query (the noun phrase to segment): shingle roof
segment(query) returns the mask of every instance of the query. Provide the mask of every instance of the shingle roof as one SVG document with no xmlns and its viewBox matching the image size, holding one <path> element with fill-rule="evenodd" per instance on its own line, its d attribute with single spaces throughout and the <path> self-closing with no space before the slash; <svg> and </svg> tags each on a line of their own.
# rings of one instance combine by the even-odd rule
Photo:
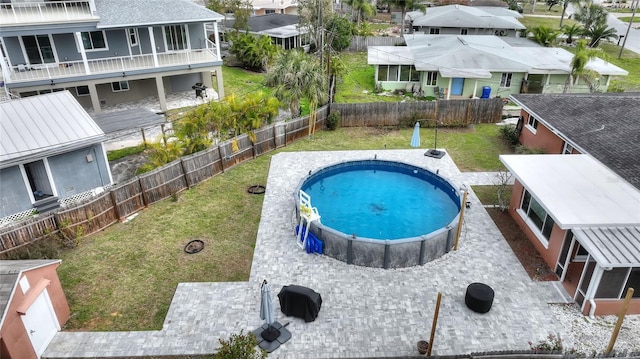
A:
<svg viewBox="0 0 640 359">
<path fill-rule="evenodd" d="M 68 91 L 62 91 L 15 100 L 0 103 L 0 168 L 12 166 L 19 162 L 40 158 L 99 143 L 105 139 L 104 133 L 77 101 Z"/>
<path fill-rule="evenodd" d="M 100 18 L 97 28 L 104 28 L 169 24 L 178 24 L 200 22 L 212 22 L 221 20 L 225 17 L 217 13 L 188 0 L 95 0 L 97 13 Z"/>
<path fill-rule="evenodd" d="M 60 262 L 60 260 L 2 260 L 0 263 L 0 312 L 1 314 L 0 327 L 5 317 L 5 311 L 7 307 L 13 291 L 16 285 L 19 274 L 24 271 Z"/>
<path fill-rule="evenodd" d="M 298 15 L 282 14 L 278 14 L 274 13 L 260 16 L 253 16 L 249 18 L 247 22 L 247 26 L 251 32 L 258 32 L 277 28 L 292 25 L 298 24 L 299 20 Z M 231 19 L 225 21 L 225 28 L 233 28 L 235 20 Z"/>
<path fill-rule="evenodd" d="M 518 94 L 510 97 L 540 121 L 585 153 L 587 153 L 611 169 L 634 186 L 640 190 L 640 120 L 640 93 L 601 93 L 597 94 Z"/>
</svg>

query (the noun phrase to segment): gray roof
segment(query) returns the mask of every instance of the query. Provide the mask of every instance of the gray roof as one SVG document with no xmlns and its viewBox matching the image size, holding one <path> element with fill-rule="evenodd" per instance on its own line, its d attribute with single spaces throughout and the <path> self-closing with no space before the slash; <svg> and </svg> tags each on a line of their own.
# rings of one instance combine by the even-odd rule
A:
<svg viewBox="0 0 640 359">
<path fill-rule="evenodd" d="M 0 103 L 0 168 L 9 167 L 20 163 L 66 152 L 93 144 L 102 142 L 105 138 L 104 133 L 77 101 L 68 91 L 63 91 L 8 101 Z"/>
<path fill-rule="evenodd" d="M 413 11 L 408 13 L 407 18 L 411 19 L 413 26 L 430 27 L 459 28 L 511 29 L 523 29 L 527 28 L 516 19 L 523 17 L 518 12 L 500 7 L 473 7 L 461 5 L 448 5 L 436 7 L 428 8 L 425 14 L 420 11 Z"/>
<path fill-rule="evenodd" d="M 247 24 L 248 29 L 252 32 L 258 32 L 282 27 L 292 25 L 297 25 L 299 21 L 298 15 L 284 14 L 278 14 L 274 13 L 260 16 L 253 16 L 248 19 Z M 225 21 L 225 28 L 232 29 L 236 19 L 230 19 Z"/>
<path fill-rule="evenodd" d="M 404 38 L 414 60 L 414 65 L 418 71 L 439 71 L 455 77 L 482 78 L 490 77 L 490 72 L 516 72 L 534 74 L 569 74 L 573 55 L 569 52 L 560 48 L 547 48 L 530 42 L 530 46 L 512 46 L 501 37 L 484 35 L 440 35 L 406 34 Z M 393 46 L 377 46 L 369 47 L 368 64 L 398 64 L 384 61 L 393 59 L 385 53 L 397 53 L 399 47 Z M 597 72 L 603 75 L 628 75 L 627 71 L 598 58 L 588 62 L 586 68 Z"/>
<path fill-rule="evenodd" d="M 638 119 L 640 112 L 640 93 L 600 93 L 598 94 L 521 94 L 511 95 L 512 99 L 553 131 L 566 140 L 582 152 L 590 155 L 608 167 L 634 186 L 640 190 L 640 123 Z"/>
<path fill-rule="evenodd" d="M 6 315 L 5 311 L 14 290 L 17 284 L 17 280 L 21 272 L 28 270 L 33 269 L 60 262 L 60 260 L 2 260 L 0 263 L 0 311 L 2 318 L 0 321 L 0 328 Z"/>
<path fill-rule="evenodd" d="M 91 116 L 104 133 L 108 134 L 120 131 L 145 128 L 149 126 L 158 125 L 165 123 L 165 117 L 161 114 L 157 114 L 152 111 L 140 108 L 111 112 L 94 113 Z"/>
<path fill-rule="evenodd" d="M 594 258 L 602 267 L 640 267 L 640 227 L 619 227 L 617 228 L 584 228 L 572 230 L 577 239 L 580 243 Z"/>
<path fill-rule="evenodd" d="M 211 22 L 223 20 L 223 16 L 204 7 L 187 0 L 95 0 L 97 13 L 100 18 L 97 28 L 106 28 L 171 24 L 177 24 L 201 22 Z"/>
</svg>

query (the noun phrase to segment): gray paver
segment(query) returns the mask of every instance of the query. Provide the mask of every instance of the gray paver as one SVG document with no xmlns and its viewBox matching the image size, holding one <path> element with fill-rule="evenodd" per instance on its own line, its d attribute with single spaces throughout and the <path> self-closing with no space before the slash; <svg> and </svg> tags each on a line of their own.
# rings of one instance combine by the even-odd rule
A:
<svg viewBox="0 0 640 359">
<path fill-rule="evenodd" d="M 280 153 L 272 157 L 249 282 L 229 283 L 182 283 L 178 286 L 161 331 L 101 333 L 62 332 L 57 334 L 43 355 L 47 358 L 117 356 L 127 350 L 130 355 L 164 355 L 212 353 L 218 345 L 218 339 L 240 331 L 250 331 L 263 324 L 259 318 L 260 284 L 264 278 L 271 283 L 275 306 L 279 306 L 276 295 L 282 286 L 292 284 L 310 287 L 322 295 L 323 303 L 317 320 L 308 324 L 297 318 L 285 317 L 278 309 L 275 318 L 292 332 L 292 338 L 268 357 L 273 358 L 323 358 L 416 355 L 416 341 L 428 338 L 438 291 L 443 295 L 433 353 L 437 355 L 511 349 L 528 349 L 528 341 L 539 341 L 551 333 L 560 333 L 569 346 L 572 340 L 555 321 L 547 303 L 565 301 L 550 282 L 532 282 L 474 193 L 470 193 L 471 208 L 467 209 L 458 250 L 419 267 L 386 270 L 354 266 L 323 256 L 305 254 L 297 245 L 293 231 L 293 189 L 309 171 L 344 160 L 370 158 L 397 160 L 429 168 L 449 178 L 457 186 L 472 185 L 471 176 L 460 173 L 448 155 L 439 160 L 423 157 L 424 150 L 381 150 L 377 151 L 347 151 Z M 494 288 L 496 294 L 491 312 L 485 314 L 474 313 L 464 305 L 465 286 L 477 280 Z"/>
</svg>

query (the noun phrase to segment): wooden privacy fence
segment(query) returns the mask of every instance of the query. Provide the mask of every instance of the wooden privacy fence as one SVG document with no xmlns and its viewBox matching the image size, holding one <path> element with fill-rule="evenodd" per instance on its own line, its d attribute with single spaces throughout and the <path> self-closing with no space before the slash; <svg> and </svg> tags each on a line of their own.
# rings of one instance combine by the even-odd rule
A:
<svg viewBox="0 0 640 359">
<path fill-rule="evenodd" d="M 379 36 L 375 37 L 353 36 L 351 39 L 350 45 L 347 49 L 347 51 L 357 52 L 362 51 L 367 51 L 368 46 L 398 46 L 405 45 L 405 41 L 403 37 L 395 37 Z"/>
<path fill-rule="evenodd" d="M 254 143 L 248 134 L 243 134 L 199 152 L 181 158 L 116 186 L 90 200 L 66 209 L 0 228 L 0 258 L 6 257 L 8 253 L 29 243 L 51 236 L 72 239 L 97 232 L 137 212 L 151 204 L 174 195 L 243 162 L 287 145 L 307 136 L 309 132 L 309 117 L 305 116 L 286 122 L 279 122 L 254 131 Z M 501 120 L 502 99 L 469 99 L 463 100 L 399 103 L 332 104 L 331 112 L 339 111 L 341 119 L 341 126 L 384 126 L 413 125 L 412 121 L 419 119 L 436 119 L 445 126 L 497 122 Z M 324 128 L 329 109 L 326 105 L 318 110 L 314 131 Z"/>
<path fill-rule="evenodd" d="M 503 105 L 501 97 L 491 99 L 467 99 L 412 102 L 405 103 L 391 102 L 348 104 L 332 104 L 331 111 L 336 111 L 340 113 L 340 126 L 347 127 L 386 126 L 413 125 L 413 121 L 420 119 L 432 119 L 445 126 L 465 126 L 478 123 L 495 123 L 501 120 Z"/>
<path fill-rule="evenodd" d="M 279 122 L 254 131 L 255 143 L 251 142 L 250 138 L 246 133 L 202 151 L 181 158 L 121 184 L 89 200 L 64 209 L 5 227 L 0 229 L 0 258 L 4 258 L 12 251 L 41 239 L 54 236 L 73 240 L 81 236 L 97 232 L 137 212 L 151 204 L 176 194 L 220 173 L 238 164 L 289 144 L 307 136 L 309 132 L 309 117 L 305 116 L 286 122 Z M 324 128 L 324 121 L 328 114 L 327 106 L 319 108 L 314 131 Z M 235 141 L 238 150 L 233 151 Z"/>
</svg>

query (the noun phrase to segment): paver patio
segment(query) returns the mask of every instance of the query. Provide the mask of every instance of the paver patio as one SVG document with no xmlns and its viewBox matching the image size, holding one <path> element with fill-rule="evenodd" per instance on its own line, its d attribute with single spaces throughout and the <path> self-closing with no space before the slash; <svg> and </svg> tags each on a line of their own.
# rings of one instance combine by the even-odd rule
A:
<svg viewBox="0 0 640 359">
<path fill-rule="evenodd" d="M 467 180 L 487 181 L 487 177 L 461 174 L 448 154 L 440 160 L 423 156 L 424 149 L 403 150 L 309 152 L 279 153 L 272 157 L 249 282 L 234 283 L 182 283 L 177 288 L 162 330 L 141 332 L 58 333 L 42 356 L 48 358 L 199 354 L 213 353 L 219 340 L 241 330 L 250 331 L 263 324 L 259 317 L 260 284 L 264 278 L 271 284 L 277 320 L 287 325 L 293 337 L 268 357 L 277 358 L 324 358 L 417 355 L 416 341 L 428 338 L 438 291 L 443 295 L 433 353 L 438 355 L 500 350 L 524 350 L 529 348 L 527 342 L 543 340 L 549 333 L 559 333 L 570 346 L 571 341 L 555 321 L 547 302 L 564 302 L 562 295 L 551 282 L 532 282 L 474 193 L 470 193 L 471 208 L 467 209 L 458 250 L 422 266 L 400 269 L 377 269 L 354 266 L 327 257 L 307 254 L 295 244 L 293 191 L 300 180 L 310 171 L 345 160 L 375 158 L 402 161 L 433 170 L 448 178 L 457 186 L 476 184 Z M 323 302 L 318 318 L 307 324 L 301 319 L 283 316 L 276 295 L 283 285 L 295 284 L 310 287 L 322 295 Z M 484 282 L 496 290 L 493 306 L 488 314 L 476 314 L 464 305 L 465 288 L 472 282 Z"/>
</svg>

